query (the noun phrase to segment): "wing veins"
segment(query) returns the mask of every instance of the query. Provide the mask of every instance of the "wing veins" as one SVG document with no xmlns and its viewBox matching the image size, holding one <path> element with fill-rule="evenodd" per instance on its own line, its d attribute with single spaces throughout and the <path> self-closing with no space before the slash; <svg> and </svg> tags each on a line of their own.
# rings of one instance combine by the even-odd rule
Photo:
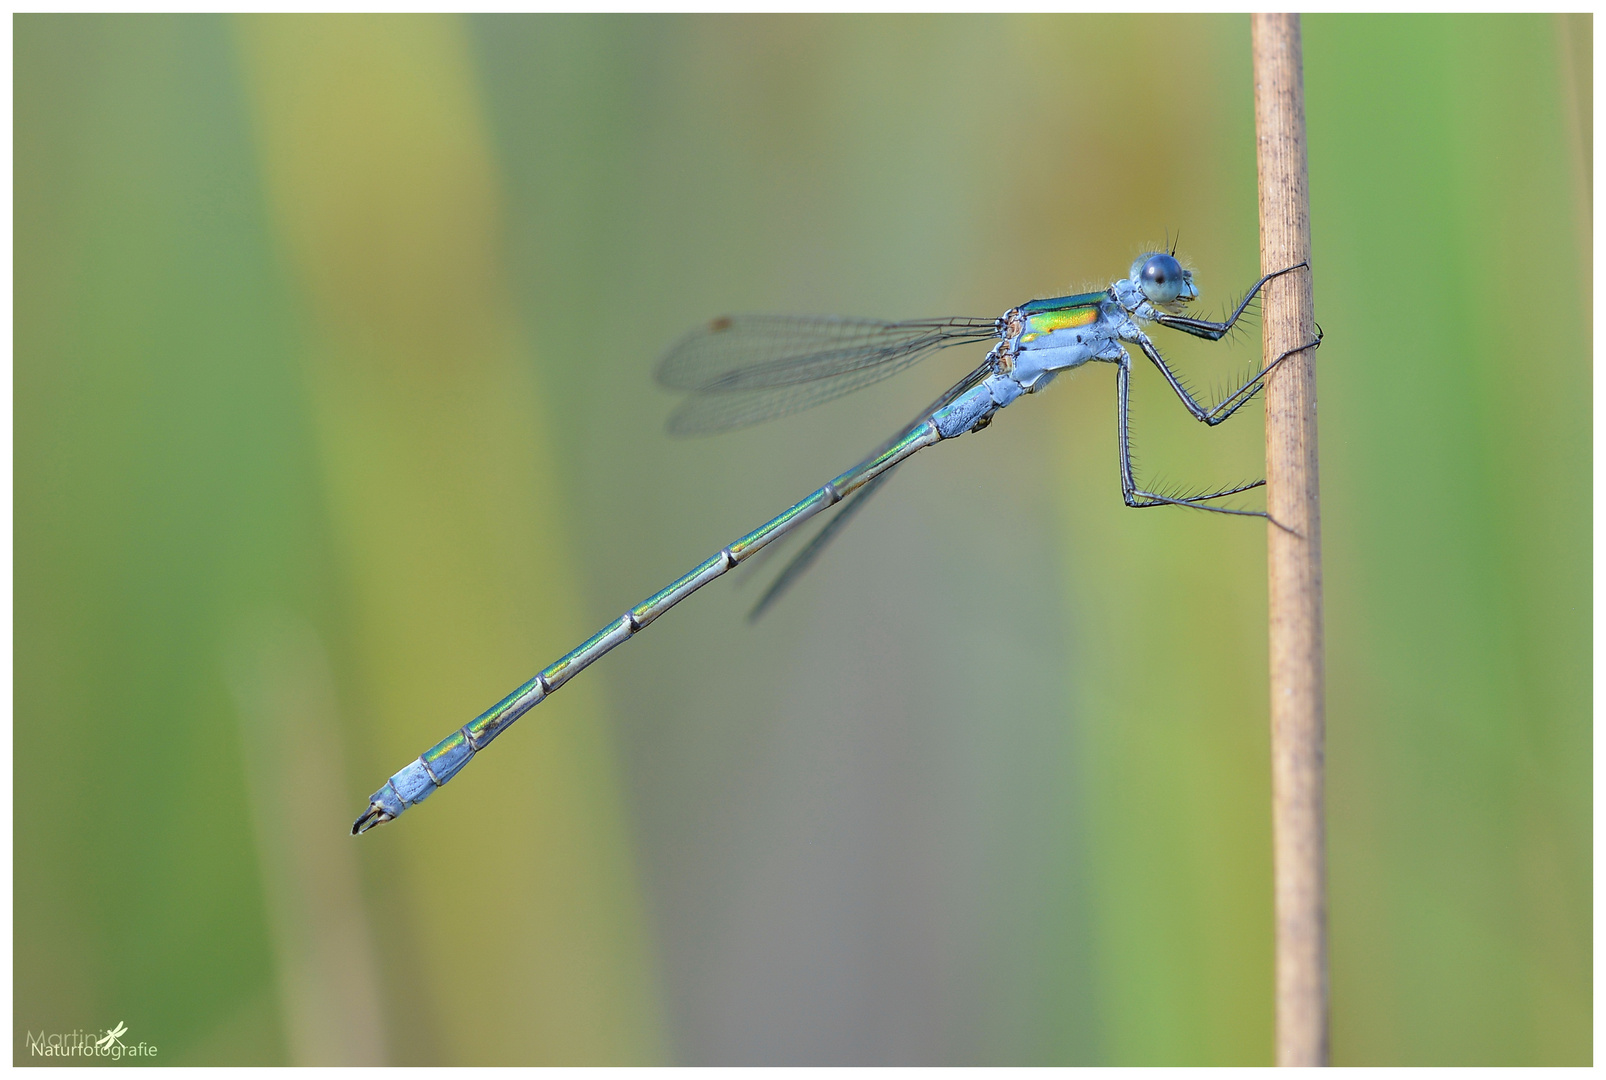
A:
<svg viewBox="0 0 1606 1080">
<path fill-rule="evenodd" d="M 747 315 L 720 318 L 682 338 L 668 349 L 658 364 L 656 376 L 662 386 L 697 393 L 730 393 L 823 380 L 851 371 L 877 367 L 934 349 L 996 336 L 996 320 L 964 318 L 914 320 L 902 322 L 816 317 Z"/>
</svg>

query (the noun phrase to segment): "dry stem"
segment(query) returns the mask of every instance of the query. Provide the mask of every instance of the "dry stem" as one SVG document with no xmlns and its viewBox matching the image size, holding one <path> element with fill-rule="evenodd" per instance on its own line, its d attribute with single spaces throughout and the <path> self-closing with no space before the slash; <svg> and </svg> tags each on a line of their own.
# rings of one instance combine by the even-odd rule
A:
<svg viewBox="0 0 1606 1080">
<path fill-rule="evenodd" d="M 1290 528 L 1268 527 L 1270 606 L 1271 730 L 1276 941 L 1276 1059 L 1279 1066 L 1324 1065 L 1329 1062 L 1324 796 L 1324 678 L 1314 348 L 1290 356 L 1268 380 L 1266 395 L 1267 498 L 1269 515 Z M 1254 15 L 1252 32 L 1263 273 L 1310 260 L 1309 204 L 1299 15 Z M 1270 358 L 1315 340 L 1311 272 L 1304 270 L 1268 282 L 1264 302 L 1264 349 Z"/>
</svg>

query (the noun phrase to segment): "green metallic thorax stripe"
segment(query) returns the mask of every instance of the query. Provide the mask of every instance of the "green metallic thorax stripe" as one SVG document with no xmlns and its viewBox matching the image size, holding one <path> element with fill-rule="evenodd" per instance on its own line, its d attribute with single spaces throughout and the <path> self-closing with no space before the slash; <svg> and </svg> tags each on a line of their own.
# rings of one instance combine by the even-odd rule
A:
<svg viewBox="0 0 1606 1080">
<path fill-rule="evenodd" d="M 1099 317 L 1100 303 L 1108 297 L 1103 293 L 1092 293 L 1034 301 L 1019 308 L 1025 319 L 1025 326 L 1019 340 L 1022 345 L 1058 330 L 1079 328 L 1093 324 Z"/>
<path fill-rule="evenodd" d="M 1070 308 L 1095 308 L 1110 297 L 1107 292 L 1100 291 L 1060 297 L 1034 300 L 1020 306 L 1018 310 L 1028 316 L 1045 311 L 1055 311 Z"/>
</svg>

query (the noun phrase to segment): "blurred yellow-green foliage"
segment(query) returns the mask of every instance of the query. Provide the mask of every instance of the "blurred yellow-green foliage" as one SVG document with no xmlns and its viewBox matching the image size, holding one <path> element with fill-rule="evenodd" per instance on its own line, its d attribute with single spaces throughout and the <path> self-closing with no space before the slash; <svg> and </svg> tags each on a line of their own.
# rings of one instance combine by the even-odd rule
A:
<svg viewBox="0 0 1606 1080">
<path fill-rule="evenodd" d="M 847 466 L 976 359 L 951 353 L 839 405 L 714 440 L 669 441 L 651 363 L 684 328 L 726 310 L 979 315 L 1119 277 L 1142 246 L 1176 232 L 1214 311 L 1259 272 L 1247 18 L 262 18 L 22 16 L 14 18 L 15 343 L 14 1060 L 29 1061 L 24 1034 L 126 1026 L 165 1063 L 1266 1063 L 1272 1038 L 1264 530 L 1252 521 L 1122 507 L 1115 465 L 1112 371 L 1096 365 L 910 466 L 770 618 L 741 621 L 761 585 L 720 582 L 544 705 L 427 807 L 358 841 L 345 830 L 383 778 L 626 607 Z M 1320 375 L 1328 640 L 1333 1047 L 1337 1063 L 1585 1063 L 1591 1061 L 1591 18 L 1575 17 L 1308 18 L 1305 43 Z M 1139 465 L 1149 477 L 1209 485 L 1259 473 L 1258 408 L 1214 432 L 1189 422 L 1151 370 L 1136 375 Z M 1164 342 L 1202 385 L 1224 384 L 1258 355 L 1253 330 L 1236 347 Z"/>
</svg>

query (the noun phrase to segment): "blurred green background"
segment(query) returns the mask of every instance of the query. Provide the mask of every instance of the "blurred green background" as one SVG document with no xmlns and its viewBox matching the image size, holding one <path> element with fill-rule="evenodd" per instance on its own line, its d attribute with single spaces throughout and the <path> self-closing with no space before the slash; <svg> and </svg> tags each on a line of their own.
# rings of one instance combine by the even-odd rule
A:
<svg viewBox="0 0 1606 1080">
<path fill-rule="evenodd" d="M 14 19 L 15 437 L 14 1060 L 28 1061 L 23 1033 L 126 1026 L 166 1063 L 1269 1063 L 1272 1043 L 1264 528 L 1252 522 L 1121 506 L 1115 459 L 1112 370 L 1094 364 L 970 439 L 920 456 L 762 624 L 742 621 L 768 573 L 714 586 L 543 706 L 429 806 L 356 842 L 345 830 L 383 778 L 625 608 L 853 462 L 977 359 L 952 352 L 840 404 L 714 440 L 670 441 L 651 365 L 676 334 L 723 310 L 979 315 L 1119 277 L 1142 248 L 1176 232 L 1214 312 L 1259 272 L 1248 18 L 262 18 L 19 16 Z M 1337 1064 L 1588 1063 L 1591 1059 L 1591 18 L 1308 18 L 1305 42 L 1320 379 L 1328 638 L 1333 1054 Z M 1144 475 L 1206 485 L 1260 473 L 1259 407 L 1214 432 L 1190 422 L 1152 370 L 1137 372 L 1135 419 Z M 1255 330 L 1233 347 L 1163 341 L 1203 384 L 1222 383 L 1257 358 Z"/>
</svg>

